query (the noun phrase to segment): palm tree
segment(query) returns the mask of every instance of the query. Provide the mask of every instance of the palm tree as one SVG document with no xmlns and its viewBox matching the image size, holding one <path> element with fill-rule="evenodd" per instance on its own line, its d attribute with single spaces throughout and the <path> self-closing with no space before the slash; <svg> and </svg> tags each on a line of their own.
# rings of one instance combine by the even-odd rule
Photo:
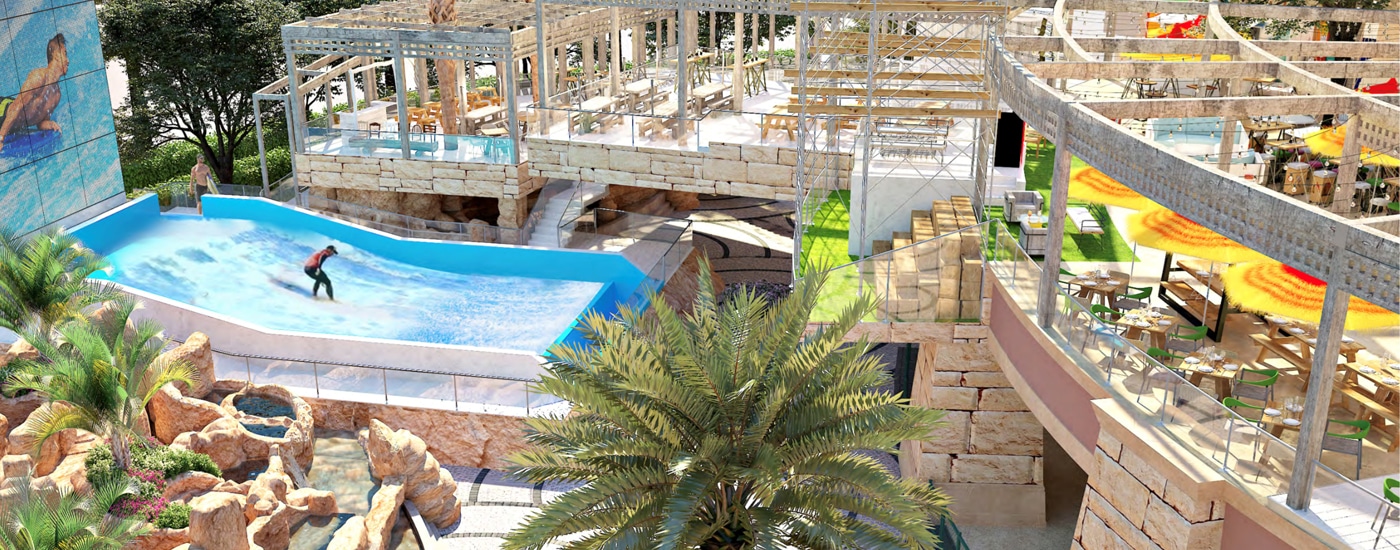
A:
<svg viewBox="0 0 1400 550">
<path fill-rule="evenodd" d="M 645 317 L 631 309 L 614 319 L 588 314 L 583 329 L 594 346 L 556 347 L 540 388 L 573 403 L 570 416 L 527 419 L 530 448 L 511 457 L 513 474 L 531 483 L 560 482 L 583 484 L 547 504 L 523 526 L 507 536 L 506 548 L 538 549 L 560 541 L 568 548 L 882 548 L 935 548 L 938 541 L 928 528 L 947 511 L 948 499 L 938 490 L 893 476 L 870 452 L 892 452 L 899 441 L 926 439 L 944 413 L 916 407 L 880 388 L 890 379 L 878 360 L 867 356 L 868 342 L 843 343 L 843 335 L 874 307 L 868 299 L 856 299 L 827 329 L 803 337 L 824 276 L 811 276 L 799 282 L 791 296 L 770 304 L 750 291 L 740 293 L 717 305 L 706 266 L 700 269 L 699 292 L 691 314 L 682 315 L 655 296 Z"/>
<path fill-rule="evenodd" d="M 123 295 L 107 304 L 107 314 L 100 322 L 81 316 L 56 327 L 54 343 L 25 334 L 41 355 L 38 361 L 23 360 L 8 382 L 10 389 L 40 392 L 52 402 L 62 402 L 71 406 L 40 409 L 30 417 L 36 421 L 25 435 L 33 439 L 33 451 L 37 452 L 45 440 L 63 429 L 81 428 L 109 440 L 116 467 L 124 471 L 130 467 L 129 436 L 133 434 L 147 403 L 164 384 L 178 380 L 192 385 L 197 372 L 188 362 L 156 361 L 165 345 L 159 324 L 149 319 L 133 322 L 132 314 L 138 306 L 134 299 Z"/>
<path fill-rule="evenodd" d="M 73 236 L 57 231 L 49 231 L 22 238 L 7 230 L 0 230 L 0 327 L 17 333 L 34 323 L 34 332 L 47 338 L 49 330 L 62 320 L 76 316 L 85 307 L 110 299 L 115 293 L 109 286 L 86 279 L 106 266 L 104 258 L 85 248 Z"/>
<path fill-rule="evenodd" d="M 106 512 L 122 497 L 136 492 L 135 486 L 127 479 L 105 481 L 90 489 L 76 492 L 66 485 L 46 491 L 39 491 L 32 488 L 27 478 L 20 478 L 15 500 L 7 502 L 0 520 L 0 549 L 9 550 L 71 549 L 76 550 L 118 549 L 148 531 L 141 516 L 117 517 Z"/>
</svg>

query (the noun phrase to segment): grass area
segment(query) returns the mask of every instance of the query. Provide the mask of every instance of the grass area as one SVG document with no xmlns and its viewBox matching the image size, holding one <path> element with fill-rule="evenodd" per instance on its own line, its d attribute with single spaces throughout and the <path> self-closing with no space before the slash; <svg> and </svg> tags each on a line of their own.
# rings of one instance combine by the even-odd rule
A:
<svg viewBox="0 0 1400 550">
<path fill-rule="evenodd" d="M 849 210 L 850 190 L 837 190 L 832 192 L 815 213 L 814 222 L 803 235 L 800 265 L 804 273 L 810 269 L 828 269 L 855 261 L 857 257 L 848 253 L 849 246 L 850 214 Z"/>
<path fill-rule="evenodd" d="M 847 189 L 832 192 L 818 209 L 814 217 L 814 222 L 803 235 L 802 257 L 799 264 L 803 274 L 834 268 L 855 261 L 858 257 L 848 253 L 850 224 L 850 193 Z M 857 293 L 859 282 L 859 272 L 853 267 L 830 273 L 822 291 L 822 295 L 812 315 L 814 321 L 832 321 Z"/>
<path fill-rule="evenodd" d="M 1064 245 L 1062 252 L 1062 261 L 1089 262 L 1127 262 L 1135 259 L 1131 249 L 1111 219 L 1106 207 L 1077 200 L 1071 199 L 1068 205 L 1087 207 L 1105 231 L 1102 235 L 1080 234 L 1066 218 Z M 1046 142 L 1038 156 L 1027 156 L 1025 169 L 1027 190 L 1037 191 L 1045 197 L 1045 205 L 1050 204 L 1051 184 L 1054 162 L 1054 146 Z M 987 217 L 1001 218 L 1003 209 L 999 206 L 987 206 Z M 1019 238 L 1019 224 L 1007 223 L 1012 235 Z M 1072 158 L 1072 168 L 1088 165 L 1077 158 Z"/>
</svg>

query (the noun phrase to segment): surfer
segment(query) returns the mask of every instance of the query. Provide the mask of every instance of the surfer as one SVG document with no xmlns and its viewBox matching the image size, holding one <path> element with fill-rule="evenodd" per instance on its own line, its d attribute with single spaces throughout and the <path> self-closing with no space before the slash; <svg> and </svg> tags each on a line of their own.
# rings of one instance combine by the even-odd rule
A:
<svg viewBox="0 0 1400 550">
<path fill-rule="evenodd" d="M 323 262 L 330 257 L 338 254 L 334 246 L 328 246 L 324 249 L 313 253 L 306 261 L 304 265 L 304 272 L 315 281 L 312 292 L 313 298 L 316 297 L 320 286 L 324 284 L 329 300 L 334 300 L 331 281 L 322 269 Z"/>
</svg>

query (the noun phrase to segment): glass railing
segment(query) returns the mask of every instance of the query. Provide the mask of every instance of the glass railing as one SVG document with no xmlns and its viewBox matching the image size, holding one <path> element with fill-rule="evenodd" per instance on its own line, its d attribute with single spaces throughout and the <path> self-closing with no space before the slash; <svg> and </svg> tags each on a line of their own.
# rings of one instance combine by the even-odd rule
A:
<svg viewBox="0 0 1400 550">
<path fill-rule="evenodd" d="M 586 215 L 567 218 L 560 228 L 560 243 L 562 247 L 578 249 L 613 250 L 623 255 L 646 276 L 630 296 L 617 300 L 622 304 L 634 307 L 645 307 L 648 292 L 660 292 L 669 276 L 683 263 L 693 250 L 691 220 L 641 214 L 608 209 L 592 209 Z"/>
<path fill-rule="evenodd" d="M 984 223 L 878 254 L 825 271 L 827 278 L 814 312 L 814 321 L 833 321 L 857 296 L 868 296 L 877 308 L 863 320 L 877 322 L 979 322 L 982 317 L 984 234 L 990 224 Z"/>
<path fill-rule="evenodd" d="M 1118 325 L 1095 315 L 1084 299 L 1073 296 L 1057 283 L 1050 326 L 1041 328 L 1049 339 L 1086 374 L 1120 403 L 1157 426 L 1161 433 L 1187 451 L 1189 457 L 1205 465 L 1324 544 L 1338 546 L 1339 533 L 1331 523 L 1322 526 L 1317 515 L 1293 510 L 1282 503 L 1289 489 L 1295 448 L 1274 435 L 1285 428 L 1240 415 L 1220 403 L 1215 392 L 1208 393 L 1201 388 L 1208 374 L 1183 366 L 1167 366 L 1144 351 L 1145 344 L 1121 336 Z M 987 272 L 1002 284 L 1014 306 L 1030 319 L 1037 319 L 1039 284 L 1044 272 L 1018 245 L 998 219 L 986 230 Z M 1313 487 L 1314 503 L 1330 494 L 1346 494 L 1352 508 L 1372 515 L 1386 502 L 1376 494 L 1317 461 L 1313 464 L 1317 474 Z M 1365 515 L 1348 519 L 1366 522 Z M 1369 548 L 1373 538 L 1365 538 L 1364 544 Z"/>
<path fill-rule="evenodd" d="M 388 367 L 312 361 L 230 353 L 213 350 L 216 378 L 223 380 L 242 380 L 254 384 L 276 384 L 284 386 L 299 396 L 345 401 L 515 416 L 528 416 L 567 412 L 568 403 L 558 397 L 540 392 L 533 387 L 533 380 L 440 372 Z"/>
<path fill-rule="evenodd" d="M 406 134 L 409 156 L 404 156 L 404 141 L 394 127 L 381 130 L 352 130 L 336 128 L 312 128 L 304 129 L 305 152 L 311 154 L 384 158 L 402 158 L 467 163 L 512 164 L 514 160 L 514 144 L 509 136 L 497 137 L 474 135 L 445 135 L 437 133 L 410 132 Z"/>
</svg>

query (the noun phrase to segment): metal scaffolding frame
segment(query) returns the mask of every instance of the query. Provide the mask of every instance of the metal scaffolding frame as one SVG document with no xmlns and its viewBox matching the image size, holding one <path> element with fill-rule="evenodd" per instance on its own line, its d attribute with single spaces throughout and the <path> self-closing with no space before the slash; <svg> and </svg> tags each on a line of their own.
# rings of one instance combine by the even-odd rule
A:
<svg viewBox="0 0 1400 550">
<path fill-rule="evenodd" d="M 935 179 L 967 181 L 979 209 L 990 177 L 988 160 L 995 138 L 995 124 L 987 120 L 998 117 L 996 94 L 984 70 L 992 53 L 989 38 L 1004 21 L 1004 9 L 994 5 L 926 5 L 894 4 L 891 11 L 881 11 L 879 3 L 841 4 L 798 4 L 798 77 L 794 90 L 802 107 L 799 113 L 793 269 L 800 274 L 804 232 L 814 224 L 821 205 L 846 182 L 841 176 L 844 155 L 851 153 L 850 182 L 853 219 L 852 230 L 860 256 L 871 254 L 871 224 L 884 221 L 870 219 L 866 198 L 879 187 L 894 185 L 931 185 Z M 854 138 L 841 136 L 841 128 L 855 131 Z"/>
</svg>

